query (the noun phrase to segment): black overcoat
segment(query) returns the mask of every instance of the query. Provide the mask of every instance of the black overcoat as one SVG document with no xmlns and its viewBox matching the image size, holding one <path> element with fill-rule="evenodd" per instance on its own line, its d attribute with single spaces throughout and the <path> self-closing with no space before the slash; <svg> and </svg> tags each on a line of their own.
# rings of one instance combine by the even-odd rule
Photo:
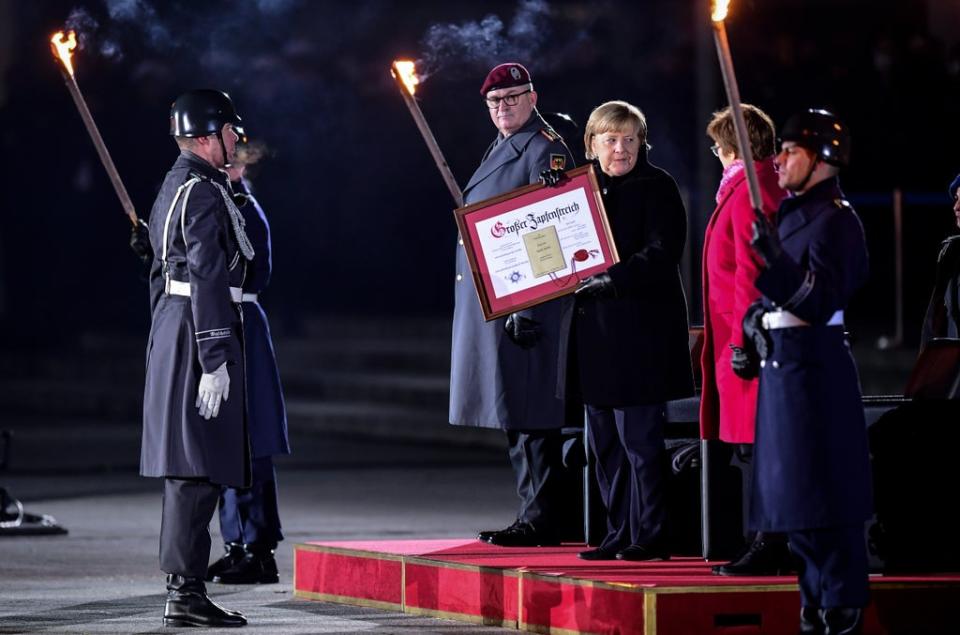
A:
<svg viewBox="0 0 960 635">
<path fill-rule="evenodd" d="M 784 250 L 782 257 L 760 273 L 755 283 L 769 311 L 781 306 L 811 325 L 769 330 L 773 348 L 760 371 L 755 448 L 751 525 L 760 530 L 789 531 L 851 525 L 865 521 L 872 513 L 872 502 L 866 427 L 857 370 L 841 326 L 826 326 L 835 312 L 846 308 L 855 292 L 865 283 L 868 273 L 868 256 L 862 225 L 834 179 L 827 179 L 804 194 L 784 200 L 778 212 L 778 231 Z"/>
<path fill-rule="evenodd" d="M 634 169 L 623 177 L 608 177 L 596 166 L 603 200 L 620 261 L 607 269 L 617 293 L 614 298 L 568 297 L 565 303 L 565 321 L 574 321 L 570 343 L 574 348 L 570 373 L 558 372 L 561 379 L 578 381 L 584 403 L 600 407 L 621 407 L 660 403 L 693 395 L 694 389 L 690 354 L 688 348 L 688 322 L 686 301 L 679 270 L 679 265 L 686 238 L 686 212 L 675 181 L 667 172 L 649 163 L 643 151 Z M 571 386 L 560 385 L 560 392 L 564 395 Z"/>
<path fill-rule="evenodd" d="M 206 478 L 217 484 L 245 488 L 249 483 L 249 456 L 245 417 L 245 382 L 242 346 L 241 306 L 231 300 L 230 287 L 241 287 L 248 261 L 242 256 L 223 196 L 213 183 L 229 188 L 226 175 L 192 153 L 183 151 L 165 178 L 149 219 L 151 242 L 155 255 L 150 277 L 152 320 L 147 347 L 141 461 L 141 475 L 159 477 Z M 206 420 L 199 415 L 195 402 L 201 374 L 214 372 L 225 361 L 231 381 L 229 399 L 221 405 L 218 417 Z M 165 276 L 162 263 L 166 224 L 167 260 L 170 279 L 189 283 L 191 297 L 165 294 Z M 172 204 L 179 187 L 195 176 L 201 179 L 191 188 L 184 208 L 185 188 L 174 208 Z"/>
</svg>

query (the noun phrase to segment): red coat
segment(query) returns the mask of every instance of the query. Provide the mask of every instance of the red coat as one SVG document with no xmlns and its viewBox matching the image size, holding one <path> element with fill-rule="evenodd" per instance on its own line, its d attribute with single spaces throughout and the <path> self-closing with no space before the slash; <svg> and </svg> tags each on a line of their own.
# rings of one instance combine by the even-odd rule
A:
<svg viewBox="0 0 960 635">
<path fill-rule="evenodd" d="M 747 381 L 735 376 L 730 365 L 731 345 L 742 346 L 742 320 L 748 306 L 761 295 L 753 285 L 759 270 L 758 263 L 750 245 L 754 214 L 750 203 L 745 171 L 741 171 L 723 186 L 717 206 L 705 231 L 702 278 L 704 317 L 704 344 L 701 358 L 702 374 L 702 395 L 700 405 L 700 421 L 701 437 L 705 439 L 719 439 L 729 443 L 753 443 L 757 400 L 757 380 Z M 764 211 L 772 219 L 786 193 L 777 186 L 777 178 L 772 159 L 755 162 Z"/>
</svg>

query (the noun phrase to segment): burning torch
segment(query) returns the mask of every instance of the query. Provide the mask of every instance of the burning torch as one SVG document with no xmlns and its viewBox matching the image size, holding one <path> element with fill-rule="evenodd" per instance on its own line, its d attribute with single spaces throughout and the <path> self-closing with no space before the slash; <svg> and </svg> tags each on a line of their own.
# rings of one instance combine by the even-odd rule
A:
<svg viewBox="0 0 960 635">
<path fill-rule="evenodd" d="M 744 118 L 724 21 L 727 15 L 730 0 L 713 0 L 713 7 L 711 16 L 714 33 L 714 38 L 717 50 L 725 88 L 732 113 L 737 142 L 744 165 L 746 174 L 750 201 L 755 213 L 762 218 L 762 202 L 757 175 L 753 160 L 750 143 Z"/>
<path fill-rule="evenodd" d="M 63 75 L 65 83 L 84 123 L 103 165 L 106 170 L 124 210 L 135 230 L 139 229 L 139 221 L 133 205 L 84 99 L 75 78 L 72 57 L 73 51 L 77 45 L 76 34 L 72 30 L 65 36 L 61 30 L 52 36 L 51 43 L 54 55 L 60 62 L 60 69 Z"/>
<path fill-rule="evenodd" d="M 391 74 L 394 78 L 409 110 L 457 206 L 463 207 L 463 195 L 430 128 L 427 123 L 421 110 L 414 97 L 416 86 L 419 82 L 416 72 L 415 63 L 411 61 L 395 60 L 391 67 Z"/>
</svg>

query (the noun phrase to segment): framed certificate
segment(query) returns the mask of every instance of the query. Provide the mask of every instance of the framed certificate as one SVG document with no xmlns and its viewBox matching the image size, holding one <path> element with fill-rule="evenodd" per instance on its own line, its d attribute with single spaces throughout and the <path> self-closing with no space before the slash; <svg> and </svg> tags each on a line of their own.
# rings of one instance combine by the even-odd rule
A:
<svg viewBox="0 0 960 635">
<path fill-rule="evenodd" d="M 573 292 L 582 279 L 605 270 L 619 260 L 592 164 L 566 172 L 567 179 L 557 186 L 529 185 L 454 211 L 485 319 L 490 320 Z"/>
</svg>

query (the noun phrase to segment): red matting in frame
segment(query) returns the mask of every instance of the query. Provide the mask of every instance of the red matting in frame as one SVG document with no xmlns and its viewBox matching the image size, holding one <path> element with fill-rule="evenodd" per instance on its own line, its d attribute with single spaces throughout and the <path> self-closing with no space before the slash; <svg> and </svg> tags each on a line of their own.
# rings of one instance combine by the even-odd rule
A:
<svg viewBox="0 0 960 635">
<path fill-rule="evenodd" d="M 457 209 L 454 213 L 471 268 L 481 307 L 487 321 L 572 293 L 579 281 L 607 269 L 619 259 L 600 194 L 598 182 L 592 164 L 565 173 L 566 179 L 558 186 L 550 187 L 537 184 L 522 187 L 499 196 Z M 529 258 L 523 261 L 524 252 L 517 256 L 522 262 L 513 268 L 508 260 L 498 262 L 490 243 L 505 237 L 517 246 L 514 255 L 524 243 L 523 236 L 550 228 L 564 227 L 564 239 L 556 232 L 561 248 L 563 269 L 536 276 Z M 584 201 L 585 207 L 569 213 L 570 205 L 552 208 L 555 202 L 571 202 Z M 582 224 L 588 224 L 593 231 L 583 234 Z M 583 246 L 578 246 L 580 240 L 572 237 L 584 235 Z M 501 269 L 500 273 L 491 272 L 491 264 Z M 518 286 L 516 292 L 504 287 L 511 284 Z M 571 223 L 580 223 L 582 229 L 577 230 Z M 565 240 L 575 246 L 562 245 Z M 556 267 L 562 263 L 556 258 Z"/>
</svg>

